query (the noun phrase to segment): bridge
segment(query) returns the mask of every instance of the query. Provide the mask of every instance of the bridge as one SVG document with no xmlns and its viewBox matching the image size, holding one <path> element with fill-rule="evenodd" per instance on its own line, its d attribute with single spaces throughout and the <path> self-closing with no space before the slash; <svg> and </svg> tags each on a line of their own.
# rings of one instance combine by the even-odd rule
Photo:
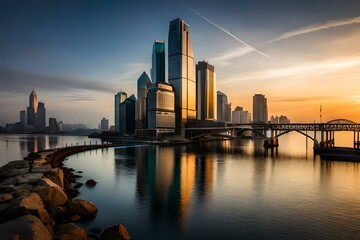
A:
<svg viewBox="0 0 360 240">
<path fill-rule="evenodd" d="M 228 124 L 224 127 L 205 127 L 187 128 L 185 129 L 186 137 L 191 140 L 200 140 L 210 138 L 232 139 L 237 138 L 244 137 L 247 132 L 252 132 L 252 135 L 255 136 L 264 138 L 264 147 L 279 147 L 278 138 L 283 135 L 292 132 L 296 132 L 305 136 L 313 141 L 315 146 L 331 147 L 335 146 L 334 132 L 339 131 L 350 131 L 354 133 L 354 148 L 360 148 L 360 123 L 356 123 L 350 120 L 344 119 L 336 119 L 325 123 L 293 123 L 283 124 L 261 123 L 237 124 Z M 317 139 L 317 133 L 320 132 L 320 139 Z M 269 132 L 271 136 L 268 136 Z"/>
</svg>

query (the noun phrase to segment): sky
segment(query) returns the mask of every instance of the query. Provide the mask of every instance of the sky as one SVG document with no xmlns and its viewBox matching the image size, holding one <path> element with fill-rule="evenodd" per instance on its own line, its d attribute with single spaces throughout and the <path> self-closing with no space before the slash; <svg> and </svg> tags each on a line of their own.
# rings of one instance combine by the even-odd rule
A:
<svg viewBox="0 0 360 240">
<path fill-rule="evenodd" d="M 269 115 L 285 115 L 293 122 L 320 122 L 320 105 L 322 105 L 322 121 L 344 118 L 360 123 L 360 1 L 356 0 L 216 0 L 181 1 L 159 0 L 148 1 L 134 0 L 105 1 L 85 0 L 40 0 L 34 1 L 0 0 L 0 125 L 19 121 L 19 110 L 26 110 L 30 92 L 35 89 L 39 100 L 44 101 L 48 117 L 54 117 L 65 123 L 83 123 L 95 128 L 103 117 L 109 118 L 110 124 L 114 124 L 114 94 L 121 90 L 136 95 L 136 81 L 144 71 L 150 75 L 152 45 L 155 40 L 164 40 L 167 44 L 169 21 L 181 17 L 188 23 L 196 62 L 204 60 L 215 66 L 217 89 L 225 93 L 234 108 L 239 105 L 252 113 L 252 96 L 259 93 L 267 96 Z"/>
</svg>

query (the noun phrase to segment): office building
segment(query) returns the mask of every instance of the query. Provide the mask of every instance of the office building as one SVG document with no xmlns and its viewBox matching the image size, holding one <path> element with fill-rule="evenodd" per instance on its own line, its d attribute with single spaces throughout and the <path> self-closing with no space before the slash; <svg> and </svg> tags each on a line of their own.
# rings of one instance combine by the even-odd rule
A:
<svg viewBox="0 0 360 240">
<path fill-rule="evenodd" d="M 20 111 L 20 124 L 23 128 L 26 124 L 27 122 L 26 114 L 26 111 L 25 110 L 21 110 L 23 111 Z"/>
<path fill-rule="evenodd" d="M 232 113 L 232 122 L 242 124 L 246 124 L 251 122 L 251 114 L 247 111 L 244 110 L 243 107 L 237 106 L 233 112 Z"/>
<path fill-rule="evenodd" d="M 156 129 L 160 128 L 165 129 L 170 129 L 174 130 L 175 126 L 175 108 L 174 110 L 175 102 L 175 94 L 171 85 L 166 83 L 157 82 L 157 83 L 151 85 L 148 94 L 148 129 Z"/>
<path fill-rule="evenodd" d="M 265 97 L 265 95 L 259 94 L 255 94 L 253 97 L 253 121 L 254 123 L 261 122 L 267 123 L 268 121 L 268 117 L 267 100 Z"/>
<path fill-rule="evenodd" d="M 54 133 L 58 132 L 58 126 L 56 118 L 49 118 L 49 131 L 50 133 Z"/>
<path fill-rule="evenodd" d="M 37 125 L 36 124 L 36 116 L 38 104 L 37 99 L 37 95 L 35 91 L 36 90 L 33 90 L 30 95 L 29 98 L 29 105 L 27 108 L 27 124 L 33 126 Z"/>
<path fill-rule="evenodd" d="M 151 82 L 148 76 L 144 71 L 137 81 L 137 93 L 136 108 L 135 117 L 136 129 L 146 129 L 147 127 L 147 100 L 148 90 L 151 83 Z"/>
<path fill-rule="evenodd" d="M 152 62 L 151 75 L 152 83 L 160 82 L 165 83 L 165 42 L 163 41 L 155 41 L 153 45 L 152 58 Z"/>
<path fill-rule="evenodd" d="M 216 80 L 216 76 L 214 70 L 214 66 L 211 65 L 204 61 L 200 62 L 196 66 L 196 86 L 197 86 L 196 90 L 197 94 L 196 93 L 197 111 L 197 120 L 217 120 L 217 103 Z"/>
<path fill-rule="evenodd" d="M 182 20 L 176 19 L 171 21 L 169 26 L 168 45 L 168 73 L 169 83 L 173 86 L 175 93 L 175 119 L 176 126 L 175 130 L 177 134 L 185 135 L 185 123 L 191 119 L 196 119 L 196 85 L 195 72 L 194 55 L 190 39 L 189 26 Z"/>
<path fill-rule="evenodd" d="M 45 104 L 43 102 L 39 102 L 36 116 L 37 114 L 36 120 L 37 118 L 36 126 L 38 130 L 45 130 L 46 128 L 46 113 Z"/>
<path fill-rule="evenodd" d="M 100 126 L 100 130 L 101 132 L 106 131 L 110 130 L 109 129 L 109 120 L 104 117 L 101 119 Z"/>
<path fill-rule="evenodd" d="M 119 105 L 127 99 L 127 94 L 125 92 L 121 91 L 114 96 L 114 102 L 115 108 L 114 112 L 115 127 L 115 131 L 119 131 L 119 123 L 120 125 L 119 118 Z"/>
<path fill-rule="evenodd" d="M 217 121 L 222 122 L 231 122 L 231 103 L 228 103 L 227 95 L 226 95 L 220 91 L 217 91 Z"/>
<path fill-rule="evenodd" d="M 119 132 L 125 134 L 133 134 L 135 129 L 135 111 L 136 97 L 132 94 L 131 96 L 121 103 L 119 105 Z"/>
</svg>

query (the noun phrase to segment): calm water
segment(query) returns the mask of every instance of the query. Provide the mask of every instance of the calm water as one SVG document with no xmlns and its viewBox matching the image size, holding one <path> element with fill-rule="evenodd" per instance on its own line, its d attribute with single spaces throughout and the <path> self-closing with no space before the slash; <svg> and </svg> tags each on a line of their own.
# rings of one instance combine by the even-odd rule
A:
<svg viewBox="0 0 360 240">
<path fill-rule="evenodd" d="M 360 239 L 360 164 L 354 163 L 321 161 L 317 156 L 313 157 L 310 140 L 307 147 L 304 137 L 296 133 L 281 136 L 278 152 L 264 152 L 261 140 L 245 140 L 170 147 L 148 146 L 142 145 L 89 151 L 69 157 L 65 164 L 83 172 L 80 183 L 92 178 L 99 182 L 93 189 L 83 186 L 79 197 L 92 201 L 98 208 L 98 216 L 92 221 L 82 225 L 89 230 L 95 227 L 103 228 L 120 223 L 126 226 L 133 239 Z M 337 145 L 351 146 L 352 139 L 351 135 L 339 134 L 335 136 Z M 9 144 L 16 145 L 15 149 L 19 149 L 19 142 Z"/>
</svg>

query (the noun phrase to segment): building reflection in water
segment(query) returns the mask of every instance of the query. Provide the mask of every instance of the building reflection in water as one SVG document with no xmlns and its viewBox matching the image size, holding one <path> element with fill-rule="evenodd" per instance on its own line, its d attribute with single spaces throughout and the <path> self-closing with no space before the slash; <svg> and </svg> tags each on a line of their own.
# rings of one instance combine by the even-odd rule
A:
<svg viewBox="0 0 360 240">
<path fill-rule="evenodd" d="M 186 222 L 189 216 L 189 212 L 192 205 L 197 203 L 201 206 L 211 197 L 214 181 L 215 160 L 210 156 L 196 155 L 192 153 L 186 152 L 186 146 L 171 147 L 153 146 L 148 147 L 139 147 L 135 149 L 135 155 L 137 171 L 136 196 L 137 202 L 141 207 L 146 207 L 147 202 L 149 205 L 150 217 L 152 221 L 167 224 L 175 229 L 180 229 Z"/>
<path fill-rule="evenodd" d="M 48 148 L 46 144 L 46 137 L 48 136 L 42 135 L 34 135 L 32 136 L 31 135 L 27 136 L 21 137 L 20 142 L 19 140 L 20 146 L 21 155 L 28 155 L 25 153 L 35 152 L 46 149 Z"/>
</svg>

